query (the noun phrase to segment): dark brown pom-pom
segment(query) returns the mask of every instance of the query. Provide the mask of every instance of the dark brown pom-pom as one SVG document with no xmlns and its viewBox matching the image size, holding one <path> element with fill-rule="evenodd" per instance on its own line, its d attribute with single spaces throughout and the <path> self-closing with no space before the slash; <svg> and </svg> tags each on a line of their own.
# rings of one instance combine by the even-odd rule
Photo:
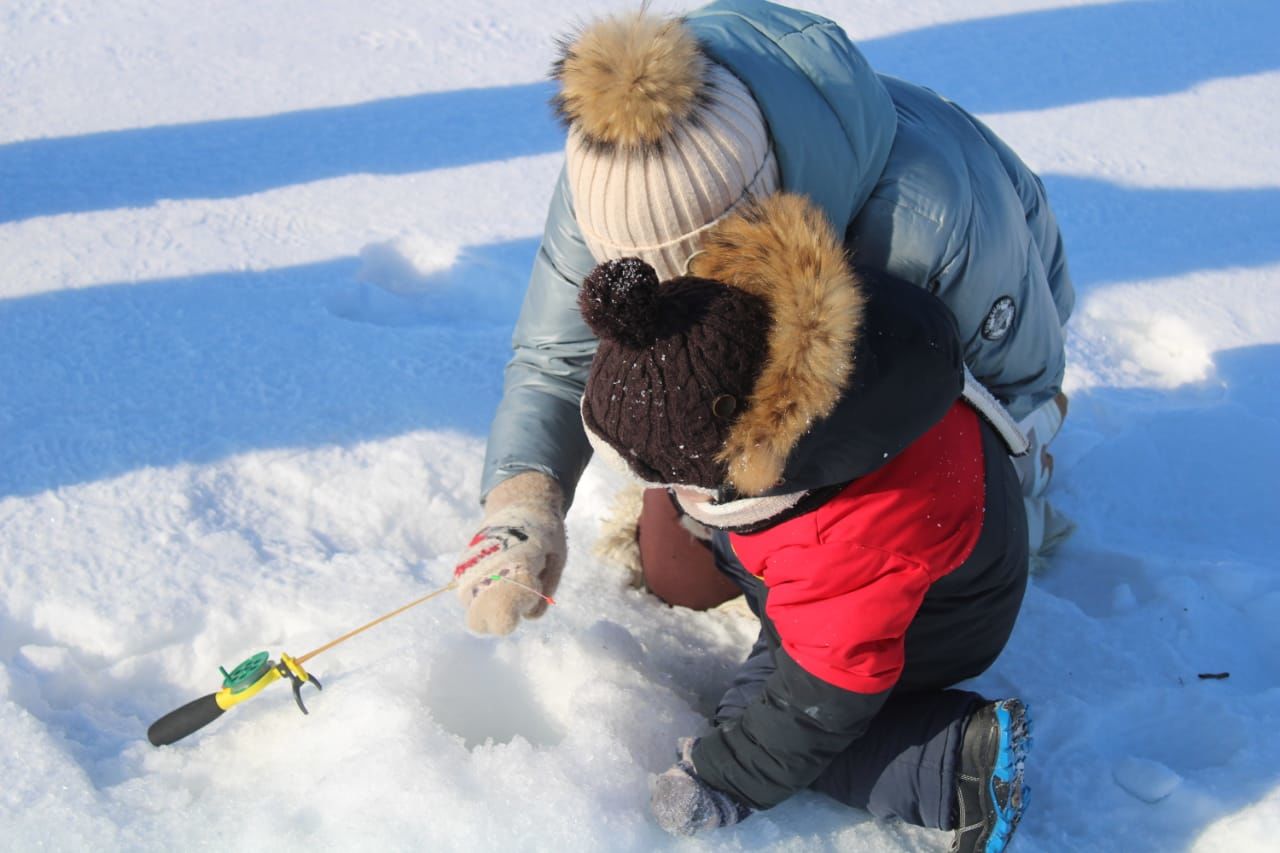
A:
<svg viewBox="0 0 1280 853">
<path fill-rule="evenodd" d="M 655 270 L 648 264 L 637 258 L 625 258 L 601 263 L 588 275 L 580 290 L 579 303 L 582 316 L 597 337 L 614 341 L 635 348 L 644 348 L 653 344 L 657 334 L 657 308 L 659 281 Z"/>
</svg>

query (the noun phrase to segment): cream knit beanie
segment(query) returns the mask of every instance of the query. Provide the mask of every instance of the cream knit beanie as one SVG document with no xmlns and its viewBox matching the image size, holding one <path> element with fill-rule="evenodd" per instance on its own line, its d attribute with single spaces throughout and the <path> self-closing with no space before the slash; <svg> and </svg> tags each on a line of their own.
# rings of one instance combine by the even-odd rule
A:
<svg viewBox="0 0 1280 853">
<path fill-rule="evenodd" d="M 684 274 L 703 231 L 749 200 L 772 194 L 779 186 L 778 169 L 763 117 L 749 90 L 731 72 L 707 59 L 681 21 L 634 13 L 598 21 L 567 42 L 554 72 L 562 87 L 554 103 L 567 124 L 566 167 L 576 218 L 588 247 L 597 262 L 629 256 L 639 257 L 654 267 L 662 281 Z"/>
</svg>

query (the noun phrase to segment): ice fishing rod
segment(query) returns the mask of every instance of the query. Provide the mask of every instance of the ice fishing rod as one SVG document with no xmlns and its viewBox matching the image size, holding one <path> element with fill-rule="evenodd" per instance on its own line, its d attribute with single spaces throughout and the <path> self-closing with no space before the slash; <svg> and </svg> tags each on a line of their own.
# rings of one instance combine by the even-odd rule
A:
<svg viewBox="0 0 1280 853">
<path fill-rule="evenodd" d="M 152 724 L 147 731 L 148 740 L 156 747 L 174 743 L 214 721 L 229 709 L 254 697 L 271 684 L 285 678 L 291 683 L 296 703 L 304 715 L 308 712 L 302 700 L 301 689 L 305 684 L 312 684 L 319 690 L 323 688 L 319 681 L 305 670 L 303 664 L 329 649 L 410 609 L 457 587 L 456 579 L 446 585 L 377 618 L 297 658 L 281 652 L 279 663 L 271 660 L 268 652 L 264 651 L 244 660 L 230 671 L 219 667 L 224 678 L 221 689 L 192 701 L 170 712 Z M 554 601 L 536 590 L 504 575 L 494 574 L 487 580 L 510 582 L 526 588 L 550 602 Z"/>
</svg>

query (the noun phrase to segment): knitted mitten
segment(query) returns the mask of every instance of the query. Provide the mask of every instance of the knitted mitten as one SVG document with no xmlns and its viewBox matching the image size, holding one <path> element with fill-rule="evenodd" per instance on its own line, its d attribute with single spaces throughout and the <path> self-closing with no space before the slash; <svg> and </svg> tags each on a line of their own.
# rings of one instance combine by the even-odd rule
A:
<svg viewBox="0 0 1280 853">
<path fill-rule="evenodd" d="M 522 618 L 536 618 L 543 613 L 559 581 L 567 551 L 566 535 L 562 516 L 563 494 L 554 479 L 538 472 L 525 472 L 504 481 L 491 490 L 486 500 L 483 525 L 470 541 L 455 570 L 459 596 L 467 610 L 467 626 L 476 633 L 509 634 Z"/>
<path fill-rule="evenodd" d="M 679 742 L 680 761 L 656 779 L 651 796 L 651 809 L 659 825 L 673 835 L 690 836 L 702 831 L 735 824 L 751 814 L 751 810 L 730 795 L 711 787 L 701 780 L 692 762 L 691 755 L 696 739 L 686 738 Z"/>
</svg>

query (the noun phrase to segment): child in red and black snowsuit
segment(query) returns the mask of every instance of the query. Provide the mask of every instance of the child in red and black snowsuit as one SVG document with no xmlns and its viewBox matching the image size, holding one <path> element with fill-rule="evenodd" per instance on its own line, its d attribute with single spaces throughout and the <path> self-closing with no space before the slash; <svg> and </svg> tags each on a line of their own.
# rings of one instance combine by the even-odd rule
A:
<svg viewBox="0 0 1280 853">
<path fill-rule="evenodd" d="M 683 511 L 713 530 L 717 566 L 740 586 L 762 624 L 761 637 L 720 704 L 713 733 L 681 743 L 679 763 L 660 777 L 653 794 L 653 811 L 664 828 L 684 835 L 728 824 L 810 787 L 876 814 L 954 832 L 956 850 L 1003 850 L 1022 812 L 1022 760 L 1028 742 L 1026 708 L 1016 698 L 993 702 L 949 686 L 986 670 L 1010 636 L 1025 589 L 1028 559 L 1022 494 L 1007 453 L 1019 438 L 999 409 L 966 375 L 954 319 L 943 304 L 924 290 L 884 276 L 851 271 L 840 242 L 821 214 L 797 196 L 777 195 L 715 225 L 687 275 L 659 285 L 653 270 L 635 258 L 603 264 L 583 283 L 581 314 L 601 341 L 582 401 L 582 418 L 595 449 L 650 485 L 667 485 Z"/>
</svg>

